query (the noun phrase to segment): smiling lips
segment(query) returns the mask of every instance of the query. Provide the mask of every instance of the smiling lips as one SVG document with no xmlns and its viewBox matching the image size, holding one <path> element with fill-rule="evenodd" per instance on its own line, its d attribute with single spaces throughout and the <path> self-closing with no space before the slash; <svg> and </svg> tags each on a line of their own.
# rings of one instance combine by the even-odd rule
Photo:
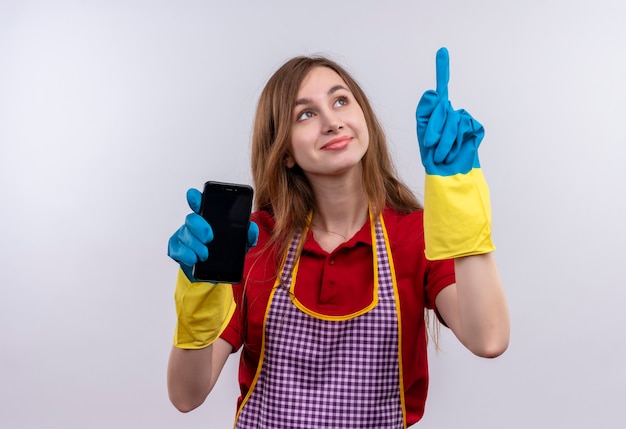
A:
<svg viewBox="0 0 626 429">
<path fill-rule="evenodd" d="M 321 147 L 321 150 L 337 150 L 344 149 L 349 143 L 352 139 L 351 137 L 346 136 L 342 136 L 334 139 L 330 141 Z"/>
</svg>

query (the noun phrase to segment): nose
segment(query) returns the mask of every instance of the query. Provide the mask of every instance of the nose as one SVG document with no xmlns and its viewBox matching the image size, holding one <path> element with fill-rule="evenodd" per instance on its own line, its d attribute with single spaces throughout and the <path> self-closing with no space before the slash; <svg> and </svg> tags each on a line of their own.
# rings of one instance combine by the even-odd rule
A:
<svg viewBox="0 0 626 429">
<path fill-rule="evenodd" d="M 339 131 L 344 127 L 338 124 L 332 124 L 331 126 L 326 129 L 325 133 L 327 134 L 331 134 L 335 133 Z"/>
<path fill-rule="evenodd" d="M 335 133 L 343 129 L 343 123 L 337 115 L 333 113 L 326 114 L 326 119 L 323 130 L 324 130 L 324 134 L 330 134 Z"/>
</svg>

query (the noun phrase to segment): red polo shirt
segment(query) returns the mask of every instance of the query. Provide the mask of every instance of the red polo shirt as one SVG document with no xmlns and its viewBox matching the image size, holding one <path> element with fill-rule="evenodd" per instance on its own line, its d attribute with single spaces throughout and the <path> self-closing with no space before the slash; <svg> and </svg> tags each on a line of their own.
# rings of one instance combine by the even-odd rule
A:
<svg viewBox="0 0 626 429">
<path fill-rule="evenodd" d="M 399 214 L 388 208 L 383 215 L 389 239 L 394 264 L 400 304 L 403 377 L 407 418 L 407 425 L 417 422 L 423 415 L 428 385 L 427 344 L 424 308 L 434 309 L 435 296 L 445 287 L 455 282 L 453 261 L 427 261 L 424 256 L 423 223 L 423 211 L 416 211 L 410 214 Z M 333 316 L 353 313 L 371 303 L 374 288 L 373 257 L 370 225 L 369 220 L 353 237 L 329 254 L 319 246 L 310 231 L 305 241 L 296 280 L 295 293 L 299 301 L 308 308 L 316 312 Z M 244 276 L 245 282 L 234 287 L 237 310 L 222 337 L 237 350 L 243 346 L 239 370 L 239 380 L 241 391 L 240 403 L 247 393 L 255 375 L 260 357 L 263 321 L 270 294 L 275 282 L 278 256 L 275 249 L 266 247 L 274 224 L 273 218 L 266 212 L 255 212 L 253 218 L 260 228 L 259 242 L 248 254 Z"/>
</svg>

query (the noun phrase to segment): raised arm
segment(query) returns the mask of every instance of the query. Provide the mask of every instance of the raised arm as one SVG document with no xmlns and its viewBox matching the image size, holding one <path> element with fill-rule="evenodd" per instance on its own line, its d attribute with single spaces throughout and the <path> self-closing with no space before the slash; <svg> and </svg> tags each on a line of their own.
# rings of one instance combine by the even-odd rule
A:
<svg viewBox="0 0 626 429">
<path fill-rule="evenodd" d="M 167 383 L 170 400 L 177 409 L 183 412 L 191 411 L 203 403 L 215 384 L 232 349 L 231 345 L 219 337 L 230 321 L 235 309 L 232 286 L 228 284 L 197 281 L 193 276 L 192 266 L 200 260 L 205 260 L 209 257 L 207 245 L 213 238 L 212 228 L 199 214 L 202 195 L 199 191 L 192 189 L 187 192 L 187 201 L 193 212 L 186 217 L 185 223 L 173 234 L 168 243 L 168 255 L 180 265 L 174 296 L 175 300 L 177 320 L 174 336 L 174 344 L 170 354 L 167 375 Z M 248 246 L 255 246 L 258 235 L 258 226 L 251 221 L 248 233 Z"/>
<path fill-rule="evenodd" d="M 491 215 L 489 191 L 478 158 L 478 148 L 484 136 L 484 127 L 464 110 L 454 110 L 448 98 L 449 66 L 448 51 L 444 47 L 437 52 L 436 63 L 437 89 L 425 92 L 416 109 L 417 132 L 422 162 L 426 171 L 424 199 L 424 229 L 427 258 L 433 260 L 455 258 L 456 283 L 440 292 L 436 300 L 437 309 L 447 324 L 463 344 L 476 355 L 495 358 L 506 350 L 509 340 L 510 325 L 506 300 L 493 253 L 495 249 L 491 237 Z"/>
</svg>

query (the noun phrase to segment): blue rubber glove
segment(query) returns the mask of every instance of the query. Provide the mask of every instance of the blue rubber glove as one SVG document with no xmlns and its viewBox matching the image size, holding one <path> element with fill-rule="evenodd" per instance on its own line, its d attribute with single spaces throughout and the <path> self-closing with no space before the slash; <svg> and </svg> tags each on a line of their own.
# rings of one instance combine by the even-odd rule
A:
<svg viewBox="0 0 626 429">
<path fill-rule="evenodd" d="M 199 215 L 202 196 L 201 192 L 195 189 L 190 189 L 187 193 L 187 201 L 193 212 L 186 217 L 185 224 L 175 232 L 168 242 L 168 255 L 180 264 L 174 296 L 177 318 L 173 342 L 175 347 L 183 349 L 200 349 L 210 345 L 219 337 L 229 324 L 236 307 L 232 286 L 228 284 L 197 281 L 192 275 L 192 267 L 196 262 L 206 260 L 209 256 L 207 245 L 213 238 L 213 230 L 206 220 Z M 256 244 L 260 232 L 256 223 L 250 222 L 248 233 L 248 249 Z"/>
<path fill-rule="evenodd" d="M 212 241 L 214 236 L 213 231 L 210 225 L 199 213 L 201 205 L 202 193 L 196 189 L 189 189 L 187 192 L 187 201 L 193 213 L 188 214 L 183 225 L 170 238 L 168 244 L 168 256 L 179 263 L 182 270 L 190 281 L 195 282 L 192 272 L 192 268 L 194 264 L 200 261 L 206 261 L 209 256 L 207 244 Z M 250 222 L 248 233 L 248 249 L 256 245 L 259 233 L 258 225 L 254 222 Z"/>
<path fill-rule="evenodd" d="M 480 167 L 477 150 L 484 136 L 484 127 L 463 109 L 459 110 L 454 110 L 448 98 L 449 68 L 449 55 L 445 47 L 438 50 L 436 57 L 436 71 L 437 91 L 431 90 L 425 92 L 420 100 L 416 110 L 417 128 L 417 133 L 422 160 L 427 174 L 432 175 L 447 176 L 462 173 L 468 173 L 471 169 Z"/>
<path fill-rule="evenodd" d="M 449 66 L 449 56 L 446 48 L 441 48 L 436 54 L 436 67 L 437 91 L 430 90 L 425 92 L 419 102 L 416 111 L 417 133 L 422 161 L 426 171 L 424 197 L 424 234 L 426 259 L 437 260 L 461 257 L 492 252 L 495 248 L 491 240 L 491 213 L 489 191 L 481 170 L 477 150 L 484 136 L 484 127 L 464 110 L 454 110 L 448 98 Z"/>
</svg>

